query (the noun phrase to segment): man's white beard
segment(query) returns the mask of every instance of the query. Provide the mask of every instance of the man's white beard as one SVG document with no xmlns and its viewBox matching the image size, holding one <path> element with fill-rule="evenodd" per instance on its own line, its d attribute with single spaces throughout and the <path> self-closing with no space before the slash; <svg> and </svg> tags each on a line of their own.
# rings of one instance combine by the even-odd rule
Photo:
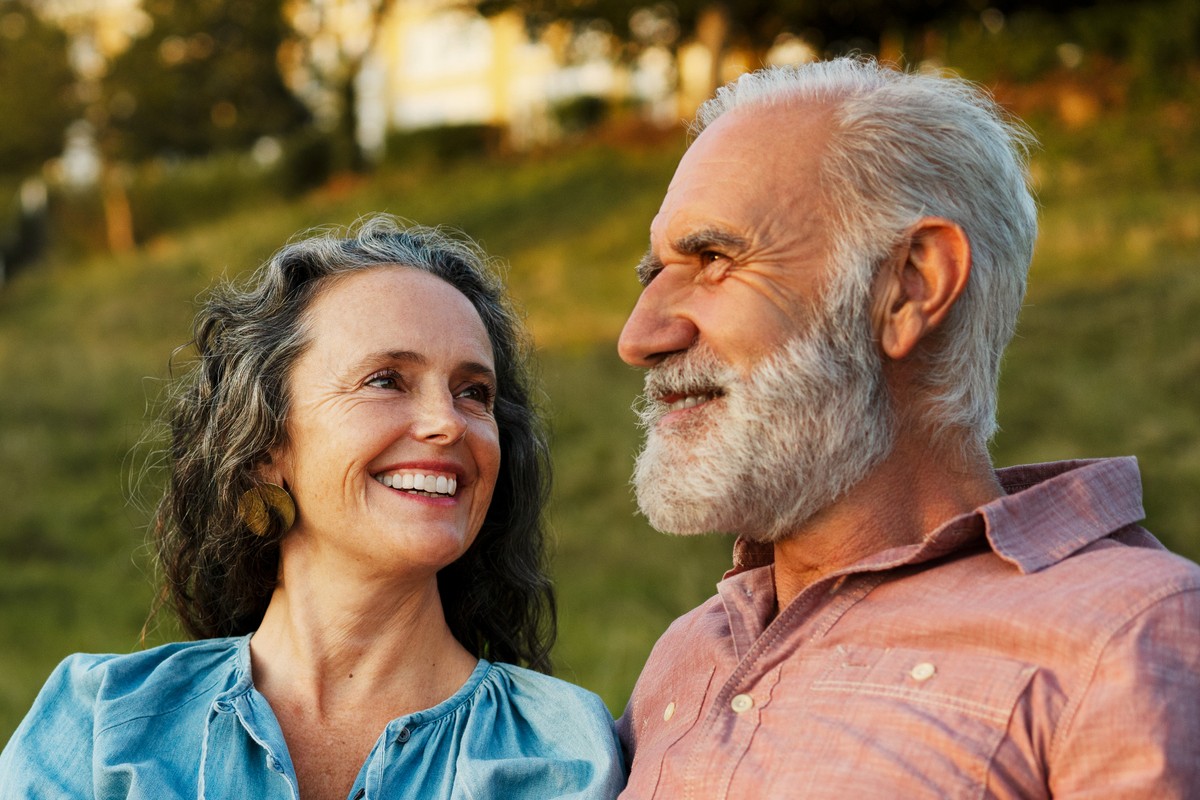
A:
<svg viewBox="0 0 1200 800">
<path fill-rule="evenodd" d="M 866 301 L 848 287 L 832 287 L 827 308 L 808 331 L 791 339 L 781 351 L 765 358 L 743 379 L 702 345 L 670 357 L 647 373 L 645 395 L 637 410 L 648 437 L 635 465 L 634 481 L 639 508 L 657 530 L 680 534 L 719 532 L 736 534 L 758 542 L 775 542 L 797 532 L 804 523 L 844 495 L 891 451 L 895 428 L 879 359 L 866 317 Z M 718 398 L 686 412 L 685 418 L 658 425 L 667 412 L 666 405 L 654 399 L 670 393 L 698 394 L 719 391 Z"/>
</svg>

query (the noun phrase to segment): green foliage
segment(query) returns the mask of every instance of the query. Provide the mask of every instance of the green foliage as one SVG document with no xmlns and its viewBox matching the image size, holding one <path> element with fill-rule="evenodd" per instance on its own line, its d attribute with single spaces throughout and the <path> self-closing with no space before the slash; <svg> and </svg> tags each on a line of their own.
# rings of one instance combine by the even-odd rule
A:
<svg viewBox="0 0 1200 800">
<path fill-rule="evenodd" d="M 1135 107 L 1151 107 L 1165 99 L 1195 93 L 1195 71 L 1200 52 L 1200 6 L 1191 0 L 1144 0 L 1135 4 L 1117 0 L 1092 3 L 1067 2 L 1051 4 L 1020 2 L 993 2 L 985 14 L 969 13 L 941 22 L 947 37 L 946 60 L 965 73 L 993 82 L 1033 82 L 1059 73 L 1080 83 L 1113 88 L 1114 81 L 1120 85 L 1121 100 Z"/>
<path fill-rule="evenodd" d="M 594 128 L 602 122 L 609 114 L 609 102 L 603 97 L 585 95 L 558 102 L 553 108 L 553 115 L 560 128 L 567 132 L 575 132 L 587 130 Z"/>
<path fill-rule="evenodd" d="M 485 124 L 465 124 L 392 132 L 387 138 L 385 146 L 386 162 L 397 165 L 412 165 L 433 162 L 447 164 L 467 158 L 486 156 L 498 152 L 504 139 L 504 129 L 498 126 Z"/>
<path fill-rule="evenodd" d="M 154 156 L 189 156 L 249 147 L 260 136 L 293 133 L 308 119 L 306 109 L 283 85 L 276 55 L 285 34 L 281 0 L 246 2 L 239 0 L 207 0 L 203 2 L 149 1 L 144 6 L 154 22 L 151 32 L 138 40 L 114 61 L 104 82 L 105 109 L 114 138 L 106 144 L 110 154 L 136 160 Z"/>
<path fill-rule="evenodd" d="M 67 125 L 78 112 L 80 104 L 73 92 L 74 77 L 67 60 L 66 37 L 61 31 L 42 22 L 25 2 L 0 1 L 0 88 L 0 175 L 23 176 L 39 173 L 43 162 L 61 152 Z"/>
</svg>

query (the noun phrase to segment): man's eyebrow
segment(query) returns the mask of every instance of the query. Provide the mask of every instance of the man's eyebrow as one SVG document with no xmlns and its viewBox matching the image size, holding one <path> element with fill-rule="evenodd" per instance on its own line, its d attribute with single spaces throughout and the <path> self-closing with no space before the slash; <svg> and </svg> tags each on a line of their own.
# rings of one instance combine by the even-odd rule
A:
<svg viewBox="0 0 1200 800">
<path fill-rule="evenodd" d="M 648 285 L 653 278 L 663 267 L 663 262 L 651 250 L 647 250 L 636 267 L 636 274 L 639 281 L 643 287 Z"/>
<path fill-rule="evenodd" d="M 747 249 L 749 245 L 747 238 L 716 228 L 705 228 L 672 241 L 672 249 L 681 254 L 691 256 L 700 254 L 708 250 L 720 250 L 735 253 Z M 663 267 L 663 261 L 649 249 L 636 267 L 636 271 L 640 283 L 645 287 Z"/>
<path fill-rule="evenodd" d="M 715 249 L 731 251 L 739 251 L 748 248 L 748 241 L 744 237 L 716 228 L 705 228 L 686 235 L 675 240 L 672 244 L 675 251 L 687 255 L 696 255 L 708 250 Z"/>
</svg>

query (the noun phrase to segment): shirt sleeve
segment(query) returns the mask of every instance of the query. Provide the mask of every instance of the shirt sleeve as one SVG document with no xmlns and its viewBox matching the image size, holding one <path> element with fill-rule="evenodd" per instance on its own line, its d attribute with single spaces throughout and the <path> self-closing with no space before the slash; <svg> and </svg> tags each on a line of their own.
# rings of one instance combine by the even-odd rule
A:
<svg viewBox="0 0 1200 800">
<path fill-rule="evenodd" d="M 0 754 L 0 786 L 4 787 L 4 796 L 32 800 L 68 797 L 87 798 L 94 796 L 92 764 L 95 707 L 103 672 L 96 668 L 108 657 L 89 655 L 73 655 L 60 663 L 41 690 L 31 709 Z"/>
<path fill-rule="evenodd" d="M 1160 800 L 1191 797 L 1200 782 L 1200 589 L 1175 593 L 1148 606 L 1115 633 L 1100 652 L 1089 687 L 1064 719 L 1061 738 L 1051 752 L 1049 783 L 1055 798 L 1156 798 Z"/>
</svg>

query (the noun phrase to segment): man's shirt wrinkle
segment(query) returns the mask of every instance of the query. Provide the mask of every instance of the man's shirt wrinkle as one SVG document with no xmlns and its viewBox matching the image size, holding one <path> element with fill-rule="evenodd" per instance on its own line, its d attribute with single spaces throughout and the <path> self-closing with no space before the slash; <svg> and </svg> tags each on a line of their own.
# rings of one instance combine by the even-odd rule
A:
<svg viewBox="0 0 1200 800">
<path fill-rule="evenodd" d="M 1006 495 L 941 525 L 918 543 L 872 555 L 807 587 L 774 618 L 773 570 L 760 545 L 738 542 L 734 567 L 708 602 L 676 621 L 656 644 L 618 728 L 634 758 L 627 798 L 804 796 L 811 799 L 856 796 L 1035 798 L 1095 791 L 1106 797 L 1185 797 L 1174 788 L 1200 782 L 1200 568 L 1166 551 L 1135 522 L 1142 517 L 1140 483 L 1133 458 L 1029 466 L 998 471 Z M 1161 758 L 1160 776 L 1146 764 Z"/>
</svg>

